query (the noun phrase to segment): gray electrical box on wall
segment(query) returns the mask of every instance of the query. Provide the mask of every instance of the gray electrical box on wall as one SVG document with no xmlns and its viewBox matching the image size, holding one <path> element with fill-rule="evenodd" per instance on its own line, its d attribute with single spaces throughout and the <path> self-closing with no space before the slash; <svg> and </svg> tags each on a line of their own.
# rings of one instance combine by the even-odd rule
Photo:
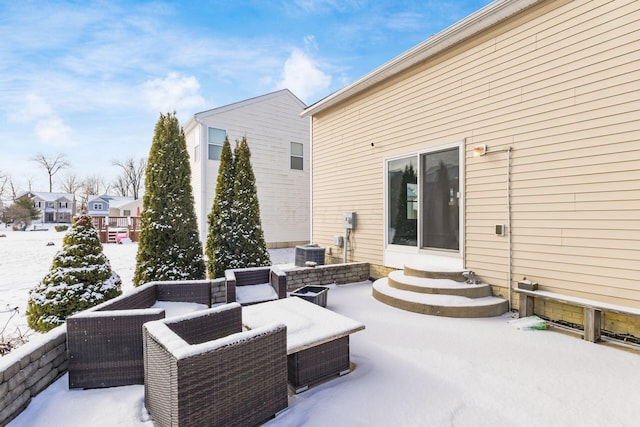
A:
<svg viewBox="0 0 640 427">
<path fill-rule="evenodd" d="M 356 213 L 354 212 L 347 212 L 343 214 L 343 225 L 345 229 L 355 229 L 356 225 Z"/>
</svg>

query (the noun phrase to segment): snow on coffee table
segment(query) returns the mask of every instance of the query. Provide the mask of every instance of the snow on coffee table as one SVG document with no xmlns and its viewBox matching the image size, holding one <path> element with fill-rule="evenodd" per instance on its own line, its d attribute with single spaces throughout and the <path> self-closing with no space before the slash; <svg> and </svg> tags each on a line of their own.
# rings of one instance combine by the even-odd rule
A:
<svg viewBox="0 0 640 427">
<path fill-rule="evenodd" d="M 292 297 L 243 307 L 242 317 L 244 326 L 251 329 L 270 323 L 284 323 L 287 327 L 287 353 L 290 354 L 340 338 L 361 330 L 365 329 L 365 325 L 359 322 L 297 297 Z"/>
<path fill-rule="evenodd" d="M 167 318 L 186 314 L 210 308 L 204 304 L 185 302 L 161 301 L 156 301 L 156 303 L 149 308 L 161 308 L 165 310 L 165 318 Z"/>
</svg>

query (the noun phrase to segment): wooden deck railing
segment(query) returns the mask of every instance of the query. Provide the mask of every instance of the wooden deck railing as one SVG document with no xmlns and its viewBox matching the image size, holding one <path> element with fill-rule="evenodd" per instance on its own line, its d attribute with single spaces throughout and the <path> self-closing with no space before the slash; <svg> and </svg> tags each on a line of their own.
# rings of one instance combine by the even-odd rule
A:
<svg viewBox="0 0 640 427">
<path fill-rule="evenodd" d="M 140 231 L 140 217 L 126 217 L 122 216 L 112 217 L 93 217 L 93 223 L 98 233 L 101 243 L 116 243 L 116 236 L 122 233 L 126 233 L 128 237 L 131 241 L 138 242 Z"/>
</svg>

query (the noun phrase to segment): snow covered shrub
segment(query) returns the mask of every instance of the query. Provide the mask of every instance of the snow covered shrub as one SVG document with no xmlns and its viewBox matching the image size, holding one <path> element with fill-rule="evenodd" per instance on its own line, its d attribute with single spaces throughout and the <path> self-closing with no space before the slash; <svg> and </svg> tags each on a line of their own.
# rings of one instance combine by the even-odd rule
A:
<svg viewBox="0 0 640 427">
<path fill-rule="evenodd" d="M 234 227 L 231 212 L 233 197 L 235 172 L 232 152 L 229 141 L 226 137 L 221 152 L 215 196 L 212 209 L 208 217 L 208 231 L 205 252 L 207 256 L 207 271 L 210 278 L 224 277 L 225 270 L 232 267 L 234 256 Z"/>
<path fill-rule="evenodd" d="M 267 266 L 271 263 L 261 224 L 260 212 L 254 175 L 250 160 L 250 152 L 246 137 L 243 137 L 232 154 L 229 142 L 225 139 L 221 155 L 214 203 L 208 218 L 208 232 L 206 250 L 207 258 L 207 270 L 210 278 L 223 277 L 225 269 Z"/>
<path fill-rule="evenodd" d="M 143 199 L 143 208 L 135 272 L 133 282 L 137 286 L 151 281 L 201 279 L 205 278 L 205 266 L 202 245 L 199 239 L 191 180 L 191 174 L 184 133 L 175 114 L 161 114 L 156 126 L 148 160 L 145 178 L 145 191 Z"/>
<path fill-rule="evenodd" d="M 104 254 L 97 232 L 93 226 L 91 217 L 83 215 L 74 219 L 73 225 L 63 240 L 63 248 L 54 257 L 50 271 L 29 293 L 27 316 L 28 325 L 35 331 L 45 332 L 63 323 L 68 316 L 91 307 L 121 294 L 121 278 L 111 269 L 109 261 Z"/>
<path fill-rule="evenodd" d="M 260 211 L 254 173 L 250 161 L 250 152 L 246 137 L 243 137 L 235 152 L 235 172 L 233 202 L 231 212 L 235 226 L 235 232 L 233 237 L 235 252 L 233 268 L 244 268 L 270 265 L 270 258 L 261 224 Z"/>
<path fill-rule="evenodd" d="M 57 232 L 60 232 L 68 230 L 68 226 L 66 225 L 57 225 L 54 227 Z"/>
</svg>

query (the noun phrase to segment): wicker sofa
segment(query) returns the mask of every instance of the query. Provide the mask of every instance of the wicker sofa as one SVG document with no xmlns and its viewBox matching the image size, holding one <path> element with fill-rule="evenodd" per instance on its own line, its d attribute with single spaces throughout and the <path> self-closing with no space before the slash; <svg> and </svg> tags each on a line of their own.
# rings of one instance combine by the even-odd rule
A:
<svg viewBox="0 0 640 427">
<path fill-rule="evenodd" d="M 211 281 L 205 280 L 153 282 L 138 287 L 134 291 L 118 297 L 67 318 L 67 336 L 69 388 L 94 388 L 138 384 L 143 384 L 144 378 L 142 325 L 149 321 L 165 318 L 165 310 L 161 308 L 150 308 L 158 301 L 191 302 L 211 306 Z"/>
<path fill-rule="evenodd" d="M 144 324 L 144 364 L 145 404 L 156 426 L 163 427 L 257 425 L 285 409 L 288 405 L 287 384 L 286 327 L 280 323 L 268 325 L 249 331 L 242 332 L 241 307 L 237 302 L 186 315 L 151 322 Z"/>
<path fill-rule="evenodd" d="M 250 304 L 262 302 L 274 299 L 287 298 L 287 279 L 286 274 L 275 267 L 251 267 L 253 268 L 231 269 L 225 271 L 225 275 L 227 303 L 236 302 L 243 304 Z M 243 300 L 238 297 L 238 288 L 246 286 L 259 287 L 270 287 L 272 296 L 267 296 L 261 299 L 257 299 Z"/>
</svg>

